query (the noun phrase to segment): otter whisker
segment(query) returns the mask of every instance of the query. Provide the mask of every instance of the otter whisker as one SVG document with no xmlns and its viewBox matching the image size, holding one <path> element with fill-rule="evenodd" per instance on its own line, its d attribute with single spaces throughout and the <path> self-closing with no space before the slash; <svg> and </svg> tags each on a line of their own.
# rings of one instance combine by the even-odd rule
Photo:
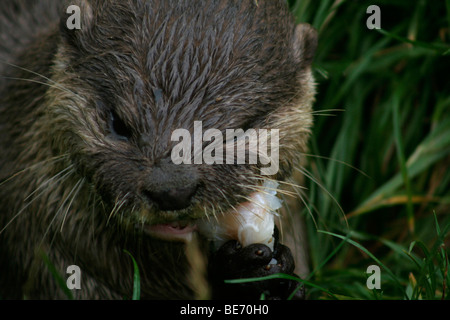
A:
<svg viewBox="0 0 450 320">
<path fill-rule="evenodd" d="M 78 95 L 65 88 L 55 84 L 50 84 L 42 81 L 31 79 L 15 77 L 0 76 L 1 78 L 9 80 L 23 81 L 25 82 L 34 83 L 46 86 L 51 88 L 55 88 L 63 92 L 65 92 L 78 97 L 84 101 L 85 101 L 85 99 Z"/>
<path fill-rule="evenodd" d="M 204 215 L 204 217 L 205 215 L 209 223 L 210 219 L 210 218 L 208 214 L 208 210 L 207 210 L 206 206 L 202 206 Z"/>
<path fill-rule="evenodd" d="M 43 183 L 26 198 L 25 200 L 27 200 L 33 195 L 40 189 L 42 189 L 50 183 L 50 182 L 55 183 L 64 181 L 73 172 L 70 167 L 63 170 L 49 179 Z M 45 189 L 37 195 L 32 199 L 24 206 L 23 206 L 19 212 L 14 215 L 6 225 L 0 232 L 0 234 L 5 231 L 12 222 L 16 219 L 31 205 L 44 194 L 47 193 Z M 60 176 L 64 171 L 68 171 L 67 173 L 62 176 Z M 54 178 L 58 177 L 56 180 Z"/>
<path fill-rule="evenodd" d="M 65 196 L 63 201 L 60 205 L 59 208 L 56 213 L 53 217 L 50 223 L 49 227 L 50 227 L 56 218 L 60 215 L 64 208 L 66 209 L 66 213 L 70 208 L 70 206 L 69 204 L 66 208 L 65 206 L 67 202 L 68 202 L 70 198 L 72 200 L 68 203 L 70 204 L 73 202 L 73 198 L 72 195 L 77 193 L 76 189 L 77 190 L 79 190 L 79 186 L 81 185 L 83 180 L 81 179 L 77 181 L 77 182 L 72 188 L 68 194 L 69 195 Z M 64 218 L 63 216 L 63 224 L 64 222 L 65 216 Z M 62 225 L 60 231 L 62 232 Z"/>
<path fill-rule="evenodd" d="M 60 232 L 62 232 L 66 218 L 74 200 L 78 195 L 82 187 L 85 182 L 85 178 L 83 178 L 79 180 L 77 184 L 78 186 L 74 194 L 72 195 L 70 203 L 68 205 L 64 215 L 63 220 L 61 224 Z M 69 194 L 68 198 L 70 196 Z"/>
<path fill-rule="evenodd" d="M 309 214 L 312 219 L 314 224 L 316 227 L 316 229 L 318 229 L 318 225 L 313 213 L 310 208 L 310 206 L 306 200 L 306 199 L 304 198 L 308 196 L 304 194 L 304 190 L 298 189 L 299 188 L 294 188 L 294 190 L 296 193 L 298 197 L 303 204 L 304 206 L 307 210 Z M 290 212 L 290 208 L 289 206 L 284 206 L 289 210 Z"/>
<path fill-rule="evenodd" d="M 249 179 L 259 180 L 260 181 L 264 181 L 266 180 L 276 182 L 280 184 L 286 184 L 284 185 L 295 187 L 293 188 L 307 189 L 306 187 L 302 186 L 299 185 L 292 182 L 289 182 L 282 180 L 273 179 L 267 176 L 256 175 L 252 177 L 249 177 Z M 284 189 L 280 189 L 278 190 L 282 190 Z"/>
<path fill-rule="evenodd" d="M 118 207 L 116 212 L 120 212 L 121 220 L 123 221 L 125 219 L 124 215 L 124 211 L 121 210 L 123 206 L 124 206 L 127 201 L 128 195 L 129 197 L 130 192 L 129 192 L 127 193 L 126 193 L 121 201 L 120 205 Z"/>
<path fill-rule="evenodd" d="M 213 218 L 217 221 L 219 221 L 219 217 L 225 215 L 225 212 L 223 208 L 219 205 L 215 206 L 214 205 L 212 206 L 214 210 L 213 214 Z M 218 211 L 216 214 L 216 210 Z"/>
<path fill-rule="evenodd" d="M 271 193 L 267 191 L 274 191 L 278 193 L 287 195 L 288 196 L 295 197 L 296 195 L 295 193 L 288 190 L 286 190 L 278 188 L 264 187 L 256 185 L 252 185 L 236 184 L 241 187 L 249 189 L 269 195 Z M 275 180 L 273 181 L 277 181 L 278 182 L 279 181 Z"/>
<path fill-rule="evenodd" d="M 32 197 L 35 193 L 42 189 L 47 187 L 54 179 L 56 179 L 63 174 L 65 175 L 61 178 L 63 179 L 68 175 L 72 174 L 74 172 L 73 167 L 73 165 L 69 165 L 69 166 L 59 172 L 52 177 L 48 179 L 42 183 L 32 192 L 24 199 L 26 201 Z"/>
<path fill-rule="evenodd" d="M 119 203 L 120 202 L 116 201 L 114 202 L 114 206 L 113 208 L 108 216 L 107 223 L 108 226 L 110 222 L 110 221 L 112 217 L 115 214 L 117 207 L 118 209 Z"/>
<path fill-rule="evenodd" d="M 0 61 L 0 63 L 3 63 L 14 68 L 30 73 L 39 77 L 53 84 L 52 86 L 45 82 L 36 82 L 36 83 L 45 85 L 59 89 L 64 92 L 69 93 L 80 98 L 84 100 L 82 96 L 79 95 L 58 83 L 50 78 L 47 77 L 39 73 L 24 67 L 19 66 L 5 61 Z M 1 77 L 6 79 L 22 81 L 25 80 L 31 80 L 33 79 L 19 78 L 15 78 L 11 77 L 1 76 Z"/>
<path fill-rule="evenodd" d="M 344 211 L 343 209 L 337 200 L 331 193 L 331 192 L 326 189 L 318 180 L 314 178 L 312 174 L 305 168 L 294 168 L 301 173 L 312 181 L 324 191 L 335 203 L 337 205 L 345 220 L 348 227 L 348 222 Z"/>
<path fill-rule="evenodd" d="M 216 205 L 213 203 L 211 203 L 212 213 L 213 211 L 213 216 L 217 221 L 217 218 L 219 214 L 223 214 L 223 212 L 222 208 L 219 207 L 221 206 Z M 219 212 L 216 212 L 217 211 Z"/>
<path fill-rule="evenodd" d="M 228 199 L 225 195 L 222 190 L 215 186 L 215 189 L 219 191 L 222 195 L 224 199 L 225 199 L 232 210 L 238 214 L 239 214 L 239 212 L 236 207 L 235 207 L 230 203 Z M 223 215 L 223 212 L 222 213 Z"/>
<path fill-rule="evenodd" d="M 303 155 L 307 157 L 311 157 L 319 159 L 327 160 L 335 162 L 343 165 L 356 171 L 366 177 L 370 179 L 373 179 L 363 171 L 348 163 L 347 162 L 336 159 L 335 159 L 328 157 L 316 155 L 305 153 L 300 153 Z"/>
<path fill-rule="evenodd" d="M 95 216 L 95 207 L 97 195 L 93 192 L 88 192 L 88 198 L 86 202 L 87 206 L 85 207 L 87 208 L 86 212 L 88 212 L 92 210 L 90 217 L 86 222 L 86 229 L 90 228 L 88 234 L 92 236 L 92 241 L 94 241 L 93 235 L 94 237 L 95 233 L 94 234 L 95 227 L 95 220 L 94 222 Z M 76 242 L 79 243 L 79 239 L 81 236 L 82 238 L 85 233 L 84 229 L 82 232 L 78 232 Z"/>
<path fill-rule="evenodd" d="M 210 210 L 207 210 L 205 206 L 203 206 L 205 215 L 208 221 L 210 221 L 211 217 L 211 214 L 216 220 L 216 210 L 214 204 L 209 201 L 210 200 L 205 200 L 210 207 Z"/>
<path fill-rule="evenodd" d="M 293 182 L 289 182 L 281 180 L 274 180 L 276 181 L 280 184 L 282 184 L 292 187 L 296 189 L 301 189 L 305 190 L 308 189 L 304 186 L 299 185 Z"/>
<path fill-rule="evenodd" d="M 70 209 L 74 198 L 72 195 L 76 195 L 79 190 L 80 185 L 84 179 L 79 179 L 75 185 L 72 188 L 68 194 L 68 195 L 63 198 L 63 201 L 59 207 L 56 213 L 55 213 L 42 237 L 41 241 L 38 247 L 42 247 L 41 246 L 50 230 L 52 226 L 55 222 L 59 215 L 66 209 L 66 214 Z M 55 232 L 50 242 L 51 247 L 56 236 Z M 62 232 L 62 228 L 64 224 L 65 216 L 63 216 L 63 220 L 62 225 L 60 229 L 60 232 Z M 71 199 L 68 206 L 66 208 L 66 204 L 69 199 Z"/>
<path fill-rule="evenodd" d="M 70 171 L 67 173 L 63 176 L 58 178 L 57 181 L 62 181 L 71 173 L 70 170 L 71 169 L 70 167 L 63 170 L 49 179 L 44 182 L 24 199 L 24 201 L 28 201 L 8 222 L 0 231 L 0 234 L 4 232 L 22 213 L 38 199 L 44 194 L 46 193 L 45 187 L 56 178 L 66 171 Z M 36 195 L 35 195 L 40 189 L 44 189 L 43 191 Z M 27 200 L 32 197 L 34 198 L 29 201 Z"/>
<path fill-rule="evenodd" d="M 128 197 L 130 193 L 129 192 L 123 196 L 121 201 L 115 201 L 115 204 L 111 212 L 108 217 L 107 222 L 108 225 L 112 217 L 113 216 L 123 207 L 127 200 L 127 196 Z M 123 219 L 123 215 L 122 213 L 122 217 Z"/>
<path fill-rule="evenodd" d="M 50 165 L 55 164 L 60 161 L 63 160 L 67 159 L 68 155 L 69 154 L 64 154 L 62 155 L 40 161 L 30 166 L 15 173 L 7 178 L 1 182 L 0 183 L 0 187 L 5 184 L 9 182 L 28 171 L 34 170 L 36 167 L 40 167 L 44 164 L 48 163 Z"/>
<path fill-rule="evenodd" d="M 262 182 L 267 181 L 271 181 L 277 184 L 285 185 L 298 188 L 305 188 L 305 187 L 294 184 L 281 180 L 273 179 L 269 177 L 257 175 L 255 178 L 261 180 Z M 292 193 L 291 192 L 282 188 L 278 188 L 275 190 L 273 189 L 275 188 L 268 187 L 265 189 L 275 191 L 281 193 L 285 193 L 287 195 L 292 195 Z"/>
<path fill-rule="evenodd" d="M 3 60 L 0 60 L 0 63 L 6 64 L 7 65 L 18 69 L 24 71 L 28 72 L 44 79 L 51 82 L 55 83 L 54 81 L 47 77 L 41 74 L 29 69 L 17 65 Z"/>
</svg>

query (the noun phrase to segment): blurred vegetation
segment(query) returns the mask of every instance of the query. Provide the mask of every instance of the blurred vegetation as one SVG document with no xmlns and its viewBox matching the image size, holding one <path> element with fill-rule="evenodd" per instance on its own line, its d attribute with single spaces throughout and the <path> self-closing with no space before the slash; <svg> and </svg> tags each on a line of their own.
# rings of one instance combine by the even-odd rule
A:
<svg viewBox="0 0 450 320">
<path fill-rule="evenodd" d="M 309 206 L 304 211 L 310 249 L 311 275 L 304 279 L 315 286 L 307 285 L 309 299 L 450 299 L 450 276 L 448 271 L 450 238 L 450 31 L 450 0 L 374 0 L 289 0 L 298 21 L 311 23 L 319 32 L 319 45 L 314 67 L 319 90 L 315 107 L 315 126 L 306 168 L 309 178 L 306 182 L 305 199 Z M 366 287 L 367 267 L 373 264 L 381 266 L 381 290 L 370 290 Z M 369 30 L 365 24 L 370 15 L 366 11 L 370 5 L 378 5 L 381 10 L 381 30 Z"/>
</svg>

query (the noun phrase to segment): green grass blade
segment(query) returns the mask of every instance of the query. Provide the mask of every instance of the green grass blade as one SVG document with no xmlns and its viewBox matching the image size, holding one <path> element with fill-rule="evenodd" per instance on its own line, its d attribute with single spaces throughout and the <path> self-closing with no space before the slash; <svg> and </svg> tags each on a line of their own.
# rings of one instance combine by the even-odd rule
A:
<svg viewBox="0 0 450 320">
<path fill-rule="evenodd" d="M 315 284 L 315 283 L 293 276 L 281 273 L 271 275 L 262 277 L 261 277 L 238 279 L 225 280 L 224 282 L 230 284 L 246 283 L 276 279 L 281 279 L 292 280 L 303 284 L 310 287 L 315 288 L 329 295 L 335 299 L 338 300 L 337 296 L 336 296 L 328 290 L 327 289 Z"/>
<path fill-rule="evenodd" d="M 365 253 L 371 258 L 381 267 L 386 271 L 398 287 L 403 290 L 403 287 L 393 272 L 386 266 L 368 250 L 358 243 L 348 238 L 348 236 L 344 236 L 334 233 L 322 230 L 319 230 L 318 232 L 336 237 L 346 241 L 347 242 L 352 245 L 359 249 Z"/>
<path fill-rule="evenodd" d="M 387 31 L 383 29 L 377 29 L 377 31 L 384 35 L 397 40 L 401 42 L 411 44 L 411 45 L 435 51 L 439 54 L 444 55 L 448 55 L 448 51 L 450 48 L 450 46 L 446 44 L 440 43 L 429 43 L 415 40 L 411 40 L 407 38 L 403 37 Z"/>
<path fill-rule="evenodd" d="M 409 179 L 416 177 L 437 162 L 450 155 L 450 119 L 445 119 L 437 124 L 432 132 L 417 147 L 406 163 Z M 398 173 L 375 191 L 364 201 L 361 204 L 358 208 L 354 209 L 350 215 L 359 215 L 379 208 L 378 204 L 384 199 L 398 191 L 405 181 L 402 173 Z"/>
<path fill-rule="evenodd" d="M 412 202 L 412 192 L 411 188 L 409 175 L 404 154 L 404 150 L 403 141 L 401 134 L 401 126 L 399 112 L 400 99 L 400 95 L 397 91 L 393 98 L 392 105 L 393 121 L 394 131 L 394 135 L 396 143 L 397 154 L 401 170 L 401 173 L 406 190 L 408 200 L 407 203 L 407 207 L 408 221 L 409 231 L 413 234 L 415 229 L 414 214 Z"/>
<path fill-rule="evenodd" d="M 74 296 L 73 296 L 72 292 L 67 286 L 66 280 L 63 277 L 58 271 L 55 266 L 50 260 L 48 256 L 43 252 L 40 253 L 41 257 L 56 282 L 61 289 L 69 300 L 74 300 Z"/>
<path fill-rule="evenodd" d="M 312 278 L 317 272 L 321 269 L 336 255 L 346 242 L 347 238 L 348 239 L 350 235 L 349 233 L 346 238 L 346 239 L 343 240 L 321 263 L 308 275 L 308 279 Z"/>
<path fill-rule="evenodd" d="M 133 285 L 133 289 L 132 300 L 140 300 L 141 295 L 140 282 L 140 275 L 139 268 L 136 261 L 130 252 L 126 250 L 123 251 L 128 254 L 131 258 L 133 263 L 134 269 Z"/>
</svg>

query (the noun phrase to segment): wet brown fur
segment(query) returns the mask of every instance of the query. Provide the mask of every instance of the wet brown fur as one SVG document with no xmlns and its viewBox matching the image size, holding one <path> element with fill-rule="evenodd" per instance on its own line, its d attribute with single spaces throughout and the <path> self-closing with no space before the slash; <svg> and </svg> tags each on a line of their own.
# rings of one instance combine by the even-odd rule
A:
<svg viewBox="0 0 450 320">
<path fill-rule="evenodd" d="M 160 299 L 191 298 L 197 295 L 186 277 L 190 274 L 184 244 L 153 239 L 144 232 L 144 225 L 186 219 L 195 219 L 229 210 L 247 196 L 260 181 L 258 168 L 241 165 L 196 165 L 188 168 L 171 167 L 168 161 L 173 144 L 170 140 L 171 131 L 178 128 L 192 129 L 194 121 L 202 120 L 204 129 L 251 128 L 280 129 L 280 172 L 272 179 L 285 180 L 301 160 L 312 124 L 311 106 L 315 92 L 310 67 L 316 41 L 315 31 L 305 25 L 296 26 L 283 0 L 236 1 L 150 0 L 75 1 L 82 9 L 82 30 L 65 29 L 66 6 L 55 0 L 25 1 L 3 0 L 0 14 L 0 298 L 66 298 L 49 269 L 41 260 L 44 253 L 64 277 L 68 265 L 78 265 L 82 271 L 82 290 L 73 291 L 76 298 L 128 298 L 132 291 L 133 270 L 130 258 L 123 250 L 131 252 L 140 265 L 142 297 Z M 150 178 L 157 166 L 171 169 L 175 177 L 174 184 L 183 186 L 192 174 L 199 182 L 199 187 L 188 210 L 162 212 L 143 196 L 143 190 L 154 187 Z M 111 133 L 111 113 L 121 119 L 127 138 Z"/>
</svg>

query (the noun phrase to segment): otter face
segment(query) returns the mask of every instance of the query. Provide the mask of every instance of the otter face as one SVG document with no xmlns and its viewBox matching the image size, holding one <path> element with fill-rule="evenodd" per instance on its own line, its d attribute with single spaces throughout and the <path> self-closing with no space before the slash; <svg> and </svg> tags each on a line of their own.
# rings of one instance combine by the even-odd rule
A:
<svg viewBox="0 0 450 320">
<path fill-rule="evenodd" d="M 295 26 L 283 1 L 193 1 L 163 1 L 86 1 L 80 1 L 83 19 L 81 30 L 67 30 L 63 17 L 61 25 L 61 44 L 58 50 L 53 80 L 69 90 L 50 89 L 53 98 L 48 107 L 48 125 L 51 129 L 53 148 L 57 154 L 68 154 L 77 174 L 86 179 L 105 209 L 105 217 L 117 216 L 118 225 L 129 225 L 157 237 L 169 240 L 190 238 L 198 219 L 226 212 L 241 203 L 267 179 L 281 180 L 289 176 L 305 148 L 312 121 L 310 113 L 314 90 L 310 66 L 316 45 L 316 32 L 307 25 Z M 204 163 L 174 164 L 172 153 L 178 142 L 172 139 L 175 129 L 185 129 L 193 138 L 191 144 L 200 143 L 204 149 L 211 141 L 195 141 L 194 124 L 201 121 L 203 132 L 212 129 L 225 134 L 227 129 L 256 129 L 279 130 L 279 167 L 275 174 L 266 177 L 260 174 L 261 164 L 208 164 Z"/>
</svg>

